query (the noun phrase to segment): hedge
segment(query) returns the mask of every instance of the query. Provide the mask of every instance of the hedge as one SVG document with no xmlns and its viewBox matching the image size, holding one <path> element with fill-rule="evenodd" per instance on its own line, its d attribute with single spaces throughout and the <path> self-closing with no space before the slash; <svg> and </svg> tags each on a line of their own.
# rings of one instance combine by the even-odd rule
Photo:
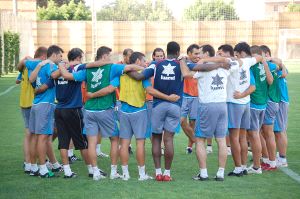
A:
<svg viewBox="0 0 300 199">
<path fill-rule="evenodd" d="M 1 64 L 1 68 L 0 70 L 2 74 L 2 67 L 4 70 L 5 75 L 6 74 L 8 74 L 8 72 L 13 72 L 16 68 L 17 65 L 19 61 L 20 42 L 20 36 L 18 33 L 14 33 L 9 31 L 5 32 L 4 33 L 4 42 L 3 40 L 4 46 L 4 68 L 3 68 Z M 2 48 L 0 51 L 2 52 Z M 2 59 L 1 62 L 2 64 Z"/>
</svg>

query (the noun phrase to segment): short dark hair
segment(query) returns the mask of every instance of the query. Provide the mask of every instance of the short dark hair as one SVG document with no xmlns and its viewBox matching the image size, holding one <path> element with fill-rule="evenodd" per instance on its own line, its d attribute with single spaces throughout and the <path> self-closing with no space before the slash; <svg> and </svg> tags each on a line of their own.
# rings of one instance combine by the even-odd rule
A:
<svg viewBox="0 0 300 199">
<path fill-rule="evenodd" d="M 64 52 L 59 46 L 55 45 L 51 45 L 51 47 L 50 45 L 47 51 L 47 58 L 51 57 L 53 54 L 65 53 Z"/>
<path fill-rule="evenodd" d="M 192 54 L 193 50 L 194 49 L 200 49 L 200 46 L 196 44 L 191 44 L 187 49 L 187 55 L 190 51 Z"/>
<path fill-rule="evenodd" d="M 133 52 L 130 57 L 129 59 L 129 63 L 132 64 L 134 64 L 139 58 L 139 60 L 144 59 L 142 58 L 146 56 L 142 53 L 140 52 Z"/>
<path fill-rule="evenodd" d="M 236 44 L 234 48 L 234 52 L 235 51 L 239 53 L 244 52 L 248 55 L 251 56 L 251 53 L 249 44 L 245 42 L 241 42 L 237 44 Z"/>
<path fill-rule="evenodd" d="M 72 61 L 79 57 L 81 60 L 83 52 L 80 48 L 72 48 L 68 53 L 68 54 L 67 56 L 69 61 Z"/>
<path fill-rule="evenodd" d="M 108 47 L 104 46 L 102 46 L 98 48 L 97 51 L 96 55 L 95 60 L 97 60 L 101 59 L 103 55 L 108 54 L 112 51 L 112 49 Z"/>
<path fill-rule="evenodd" d="M 129 53 L 129 51 L 132 55 L 133 51 L 133 50 L 129 48 L 125 48 L 127 49 L 124 49 L 123 54 L 125 56 L 127 56 Z"/>
<path fill-rule="evenodd" d="M 265 45 L 261 45 L 260 48 L 262 51 L 263 52 L 265 53 L 269 53 L 270 57 L 271 55 L 271 51 L 269 47 Z"/>
<path fill-rule="evenodd" d="M 203 53 L 209 52 L 208 53 L 210 57 L 216 56 L 215 55 L 215 51 L 213 47 L 211 45 L 207 44 L 205 45 L 203 45 L 200 47 Z"/>
<path fill-rule="evenodd" d="M 168 43 L 167 46 L 167 54 L 170 55 L 176 55 L 180 53 L 180 46 L 177 42 L 173 41 L 172 41 Z"/>
<path fill-rule="evenodd" d="M 152 54 L 152 57 L 155 56 L 156 52 L 163 52 L 165 58 L 165 53 L 163 49 L 161 48 L 155 48 Z M 154 60 L 154 59 L 153 58 L 153 60 Z"/>
<path fill-rule="evenodd" d="M 233 57 L 234 55 L 234 51 L 232 46 L 228 44 L 223 44 L 225 45 L 221 45 L 218 49 L 218 50 L 222 50 L 222 51 L 227 53 L 228 51 L 230 55 L 231 56 Z"/>
<path fill-rule="evenodd" d="M 260 47 L 258 45 L 254 45 L 250 47 L 251 54 L 255 54 L 262 55 L 262 51 Z"/>
<path fill-rule="evenodd" d="M 47 53 L 48 49 L 46 47 L 40 46 L 42 47 L 38 47 L 36 51 L 35 50 L 34 58 L 40 58 L 41 56 L 46 55 L 47 57 Z"/>
</svg>

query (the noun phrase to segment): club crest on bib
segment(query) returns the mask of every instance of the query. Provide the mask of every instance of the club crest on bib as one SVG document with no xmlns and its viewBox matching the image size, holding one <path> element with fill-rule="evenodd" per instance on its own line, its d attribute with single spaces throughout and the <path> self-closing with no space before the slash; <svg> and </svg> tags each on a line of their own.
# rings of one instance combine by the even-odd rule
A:
<svg viewBox="0 0 300 199">
<path fill-rule="evenodd" d="M 172 66 L 169 62 L 168 65 L 162 65 L 164 69 L 162 72 L 161 77 L 162 80 L 175 80 L 175 75 L 174 70 L 176 67 L 177 66 Z M 171 75 L 173 76 L 170 76 Z"/>
<path fill-rule="evenodd" d="M 224 89 L 224 82 L 223 84 L 222 79 L 225 77 L 220 77 L 218 74 L 214 77 L 212 77 L 213 80 L 211 84 L 211 89 L 214 90 L 219 90 Z"/>
<path fill-rule="evenodd" d="M 258 68 L 260 71 L 259 73 L 260 77 L 260 81 L 264 81 L 266 79 L 266 75 L 263 64 L 259 63 Z"/>
<path fill-rule="evenodd" d="M 104 69 L 99 68 L 96 72 L 92 72 L 93 77 L 91 81 L 92 82 L 91 87 L 91 88 L 95 88 L 100 85 L 101 85 L 101 81 L 99 80 L 101 80 L 103 75 L 102 74 L 104 70 Z"/>
<path fill-rule="evenodd" d="M 246 83 L 247 83 L 247 77 L 246 70 L 242 69 L 239 73 L 240 73 L 240 83 L 238 84 L 242 85 Z"/>
</svg>

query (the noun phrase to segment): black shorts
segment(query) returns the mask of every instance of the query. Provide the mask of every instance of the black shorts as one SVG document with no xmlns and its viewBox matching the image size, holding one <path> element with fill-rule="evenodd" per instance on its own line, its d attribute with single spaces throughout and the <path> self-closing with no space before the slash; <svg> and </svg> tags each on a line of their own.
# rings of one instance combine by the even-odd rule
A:
<svg viewBox="0 0 300 199">
<path fill-rule="evenodd" d="M 87 149 L 88 145 L 86 136 L 82 134 L 84 125 L 83 120 L 83 116 L 81 108 L 77 108 L 73 109 L 56 109 L 55 112 L 55 120 L 57 128 L 58 140 L 58 149 L 69 149 L 70 140 L 72 139 L 75 149 L 78 150 Z"/>
</svg>

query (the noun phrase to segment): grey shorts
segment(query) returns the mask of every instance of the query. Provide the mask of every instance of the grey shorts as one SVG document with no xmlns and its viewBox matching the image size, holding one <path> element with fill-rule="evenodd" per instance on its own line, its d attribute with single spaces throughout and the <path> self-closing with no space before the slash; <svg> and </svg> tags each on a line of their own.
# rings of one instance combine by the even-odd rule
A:
<svg viewBox="0 0 300 199">
<path fill-rule="evenodd" d="M 115 106 L 115 110 L 114 108 L 117 118 L 118 122 L 120 118 L 120 114 L 121 106 L 122 106 L 121 101 L 117 100 Z"/>
<path fill-rule="evenodd" d="M 228 120 L 227 105 L 224 101 L 224 103 L 199 103 L 197 116 L 195 130 L 195 135 L 196 137 L 205 138 L 210 138 L 214 137 L 219 138 L 223 138 L 226 136 L 228 128 Z"/>
<path fill-rule="evenodd" d="M 281 132 L 286 132 L 287 128 L 288 119 L 288 115 L 289 103 L 284 102 L 280 102 L 279 105 L 279 111 L 277 113 L 276 118 L 274 124 L 274 132 L 278 133 Z"/>
<path fill-rule="evenodd" d="M 185 117 L 183 118 L 189 117 L 190 120 L 196 120 L 197 116 L 198 104 L 199 102 L 198 97 L 193 97 L 195 98 L 189 97 L 190 98 L 184 97 L 183 98 L 181 109 L 181 117 Z"/>
<path fill-rule="evenodd" d="M 152 126 L 152 132 L 156 134 L 161 134 L 164 130 L 175 133 L 177 127 L 180 122 L 180 106 L 167 102 L 162 102 L 155 106 L 152 110 L 151 122 Z"/>
<path fill-rule="evenodd" d="M 151 134 L 152 130 L 151 122 L 151 118 L 153 105 L 153 101 L 147 101 L 146 104 L 147 108 L 148 122 L 147 128 L 147 132 Z"/>
<path fill-rule="evenodd" d="M 119 132 L 116 120 L 116 115 L 115 110 L 111 108 L 106 110 L 100 111 L 92 111 L 86 110 L 85 112 L 84 119 L 84 123 L 86 131 L 87 132 L 85 132 L 87 136 L 95 136 L 99 134 L 100 133 L 103 138 L 118 136 Z"/>
<path fill-rule="evenodd" d="M 250 108 L 250 128 L 248 130 L 252 131 L 256 131 L 259 132 L 261 127 L 263 123 L 265 113 L 265 109 L 258 109 Z"/>
<path fill-rule="evenodd" d="M 147 110 L 143 110 L 138 112 L 132 113 L 126 113 L 121 111 L 119 112 L 120 120 L 120 133 L 119 137 L 125 139 L 131 139 L 133 135 L 134 135 L 136 139 L 145 139 L 150 136 L 148 135 L 147 134 L 148 118 L 147 114 Z"/>
<path fill-rule="evenodd" d="M 274 102 L 269 101 L 267 104 L 267 107 L 265 113 L 263 124 L 266 125 L 273 125 L 276 118 L 276 116 L 279 110 L 279 104 Z"/>
<path fill-rule="evenodd" d="M 29 123 L 30 117 L 31 107 L 27 108 L 21 108 L 21 111 L 24 123 L 25 128 L 29 128 Z"/>
<path fill-rule="evenodd" d="M 227 103 L 228 115 L 228 127 L 229 129 L 233 128 L 242 129 L 249 129 L 250 125 L 250 104 L 243 104 Z"/>
<path fill-rule="evenodd" d="M 41 103 L 32 106 L 30 114 L 29 127 L 30 132 L 36 134 L 42 134 L 51 135 L 53 134 L 54 122 L 54 114 L 55 106 L 54 104 L 46 103 Z"/>
</svg>

